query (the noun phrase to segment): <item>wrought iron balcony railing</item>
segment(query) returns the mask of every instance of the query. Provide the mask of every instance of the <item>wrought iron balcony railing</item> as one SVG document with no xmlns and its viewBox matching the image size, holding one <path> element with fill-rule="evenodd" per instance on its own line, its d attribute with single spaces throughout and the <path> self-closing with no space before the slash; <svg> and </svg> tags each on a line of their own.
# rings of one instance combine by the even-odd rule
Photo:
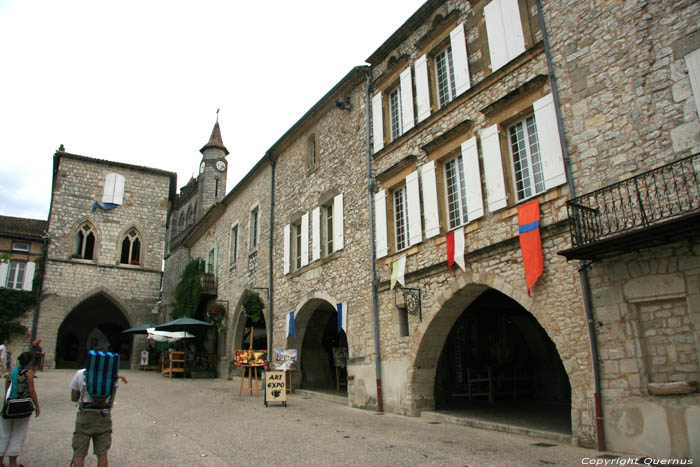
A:
<svg viewBox="0 0 700 467">
<path fill-rule="evenodd" d="M 589 253 L 593 252 L 592 245 L 598 245 L 597 251 L 601 251 L 601 244 L 610 243 L 612 239 L 617 239 L 613 247 L 618 248 L 631 239 L 630 235 L 643 233 L 657 227 L 674 223 L 677 231 L 684 231 L 678 224 L 694 218 L 700 213 L 700 154 L 695 154 L 571 200 L 567 204 L 568 215 L 571 223 L 572 248 L 561 253 L 569 259 L 582 259 L 581 251 L 588 247 Z M 644 243 L 642 238 L 638 235 L 635 241 Z"/>
<path fill-rule="evenodd" d="M 211 296 L 217 296 L 217 289 L 216 278 L 214 274 L 208 273 L 204 273 L 199 276 L 200 283 L 202 291 L 202 295 Z"/>
</svg>

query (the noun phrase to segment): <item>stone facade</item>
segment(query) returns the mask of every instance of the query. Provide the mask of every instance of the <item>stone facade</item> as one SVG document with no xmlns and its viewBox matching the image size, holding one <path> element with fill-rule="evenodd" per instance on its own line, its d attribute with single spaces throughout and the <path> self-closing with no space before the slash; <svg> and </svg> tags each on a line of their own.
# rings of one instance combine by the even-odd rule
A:
<svg viewBox="0 0 700 467">
<path fill-rule="evenodd" d="M 115 351 L 119 351 L 128 365 L 128 359 L 136 361 L 136 352 L 131 348 L 130 335 L 125 341 L 117 333 L 131 326 L 154 321 L 160 296 L 161 266 L 170 198 L 169 194 L 174 191 L 176 175 L 169 172 L 79 156 L 59 151 L 54 157 L 54 175 L 51 207 L 49 217 L 49 243 L 37 337 L 43 338 L 46 366 L 52 367 L 58 362 L 70 366 L 79 364 L 91 342 L 89 336 Z M 111 210 L 103 201 L 104 190 L 108 175 L 116 173 L 123 177 L 123 196 Z M 127 255 L 125 260 L 124 243 L 127 238 Z M 133 241 L 138 237 L 138 247 Z"/>
</svg>

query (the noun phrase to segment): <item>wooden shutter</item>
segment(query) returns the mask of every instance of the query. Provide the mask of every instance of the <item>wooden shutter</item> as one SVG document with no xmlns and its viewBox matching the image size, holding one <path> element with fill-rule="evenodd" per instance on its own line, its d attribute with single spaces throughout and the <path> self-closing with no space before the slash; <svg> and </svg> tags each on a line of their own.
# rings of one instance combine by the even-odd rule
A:
<svg viewBox="0 0 700 467">
<path fill-rule="evenodd" d="M 375 154 L 383 148 L 384 144 L 383 119 L 382 99 L 382 92 L 375 94 L 372 100 L 373 135 L 373 150 Z"/>
<path fill-rule="evenodd" d="M 562 150 L 554 103 L 552 94 L 550 93 L 534 102 L 533 105 L 537 129 L 537 134 L 543 170 L 545 189 L 548 190 L 565 183 L 566 178 Z"/>
<path fill-rule="evenodd" d="M 501 14 L 503 21 L 503 28 L 505 40 L 507 48 L 507 61 L 510 61 L 525 51 L 525 45 L 518 0 L 500 0 L 501 10 Z"/>
<path fill-rule="evenodd" d="M 696 106 L 696 110 L 699 116 L 700 114 L 700 49 L 698 49 L 685 56 L 685 60 L 688 71 L 688 75 Z"/>
<path fill-rule="evenodd" d="M 342 193 L 334 197 L 333 215 L 334 241 L 334 251 L 338 251 L 344 248 L 344 232 L 343 228 L 344 224 L 343 203 L 343 195 Z"/>
<path fill-rule="evenodd" d="M 507 202 L 499 138 L 498 125 L 495 124 L 482 130 L 480 135 L 482 146 L 488 208 L 492 212 L 506 206 Z"/>
<path fill-rule="evenodd" d="M 9 263 L 0 262 L 0 288 L 6 288 L 7 282 L 7 278 L 9 267 Z"/>
<path fill-rule="evenodd" d="M 301 267 L 308 265 L 309 261 L 308 249 L 309 243 L 309 214 L 305 213 L 302 217 L 300 226 L 301 230 Z"/>
<path fill-rule="evenodd" d="M 425 235 L 426 239 L 440 234 L 439 213 L 436 182 L 435 164 L 433 160 L 421 167 L 421 175 L 423 202 L 423 213 L 425 224 Z"/>
<path fill-rule="evenodd" d="M 484 7 L 484 13 L 492 72 L 494 72 L 508 62 L 508 52 L 501 9 L 500 0 L 493 0 Z"/>
<path fill-rule="evenodd" d="M 102 201 L 103 203 L 122 204 L 123 202 L 125 179 L 124 177 L 116 173 L 111 173 L 106 175 Z"/>
<path fill-rule="evenodd" d="M 422 55 L 415 63 L 416 95 L 416 101 L 417 115 L 416 122 L 419 123 L 428 117 L 431 111 L 430 104 L 430 94 L 427 61 L 426 55 Z"/>
<path fill-rule="evenodd" d="M 422 241 L 422 229 L 420 203 L 420 199 L 418 175 L 418 171 L 414 171 L 406 177 L 406 206 L 408 218 L 408 228 L 409 246 L 417 244 Z"/>
<path fill-rule="evenodd" d="M 283 254 L 284 263 L 283 270 L 284 274 L 288 274 L 290 271 L 290 254 L 291 228 L 290 224 L 284 225 L 283 242 L 284 247 Z"/>
<path fill-rule="evenodd" d="M 384 189 L 374 195 L 375 214 L 376 258 L 378 259 L 388 255 L 387 231 L 386 216 L 386 193 Z"/>
<path fill-rule="evenodd" d="M 219 248 L 218 244 L 216 244 L 214 250 L 214 256 L 213 273 L 216 278 L 218 275 L 218 256 Z"/>
<path fill-rule="evenodd" d="M 402 119 L 402 134 L 414 127 L 413 91 L 411 67 L 410 66 L 400 74 L 401 101 Z"/>
<path fill-rule="evenodd" d="M 467 221 L 470 222 L 483 216 L 484 212 L 483 207 L 483 199 L 481 185 L 481 178 L 479 166 L 478 154 L 476 137 L 473 137 L 461 144 L 461 151 L 462 153 L 467 207 Z"/>
<path fill-rule="evenodd" d="M 458 96 L 470 88 L 470 80 L 468 64 L 468 59 L 464 29 L 464 24 L 460 23 L 456 28 L 451 31 L 450 36 L 450 40 L 452 53 L 456 94 Z"/>
<path fill-rule="evenodd" d="M 120 205 L 123 204 L 123 200 L 125 187 L 125 180 L 124 176 L 117 174 L 115 174 L 114 194 L 112 203 Z"/>
<path fill-rule="evenodd" d="M 316 207 L 316 208 L 312 210 L 312 261 L 320 260 L 321 254 L 321 222 L 320 207 Z"/>
<path fill-rule="evenodd" d="M 27 291 L 31 291 L 33 286 L 33 279 L 34 279 L 36 263 L 34 262 L 27 262 L 26 265 L 24 280 L 23 286 L 23 290 Z"/>
</svg>

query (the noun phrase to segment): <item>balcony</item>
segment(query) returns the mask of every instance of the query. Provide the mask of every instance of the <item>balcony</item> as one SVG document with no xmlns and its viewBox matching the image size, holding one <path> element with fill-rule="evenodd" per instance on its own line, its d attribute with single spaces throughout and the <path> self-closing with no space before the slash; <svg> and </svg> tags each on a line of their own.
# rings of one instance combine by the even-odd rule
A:
<svg viewBox="0 0 700 467">
<path fill-rule="evenodd" d="M 576 198 L 566 203 L 570 222 L 572 247 L 559 253 L 568 259 L 595 260 L 638 249 L 656 246 L 684 239 L 700 231 L 700 154 L 695 154 Z"/>
<path fill-rule="evenodd" d="M 217 287 L 216 278 L 214 274 L 210 273 L 204 273 L 199 276 L 199 279 L 201 287 L 201 294 L 204 296 L 208 296 L 212 297 L 217 296 Z"/>
</svg>

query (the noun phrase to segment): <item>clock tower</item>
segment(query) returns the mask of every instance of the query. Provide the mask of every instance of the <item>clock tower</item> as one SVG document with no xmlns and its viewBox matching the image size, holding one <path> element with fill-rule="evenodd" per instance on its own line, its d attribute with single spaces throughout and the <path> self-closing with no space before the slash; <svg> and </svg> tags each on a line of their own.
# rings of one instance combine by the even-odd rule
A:
<svg viewBox="0 0 700 467">
<path fill-rule="evenodd" d="M 226 157 L 229 153 L 223 143 L 217 115 L 217 119 L 209 140 L 206 145 L 201 148 L 202 158 L 199 168 L 198 183 L 199 207 L 195 217 L 199 218 L 202 215 L 214 204 L 222 199 L 226 193 L 226 185 L 228 162 L 227 164 Z"/>
</svg>

